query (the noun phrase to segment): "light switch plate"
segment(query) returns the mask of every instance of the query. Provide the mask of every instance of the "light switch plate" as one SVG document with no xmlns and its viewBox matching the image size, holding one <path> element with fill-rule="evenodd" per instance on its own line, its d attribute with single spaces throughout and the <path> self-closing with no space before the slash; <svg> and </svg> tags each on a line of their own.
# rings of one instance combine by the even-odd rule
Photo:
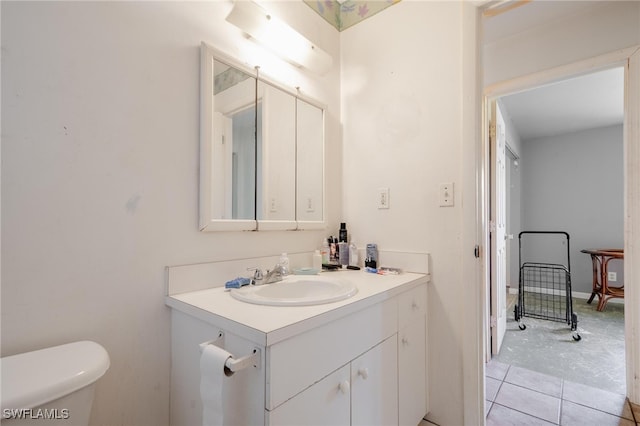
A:
<svg viewBox="0 0 640 426">
<path fill-rule="evenodd" d="M 441 183 L 439 187 L 439 205 L 442 207 L 447 207 L 454 206 L 454 183 Z"/>
<path fill-rule="evenodd" d="M 377 205 L 378 209 L 388 209 L 390 208 L 389 197 L 389 188 L 387 187 L 385 188 L 379 188 L 378 190 L 377 197 Z"/>
</svg>

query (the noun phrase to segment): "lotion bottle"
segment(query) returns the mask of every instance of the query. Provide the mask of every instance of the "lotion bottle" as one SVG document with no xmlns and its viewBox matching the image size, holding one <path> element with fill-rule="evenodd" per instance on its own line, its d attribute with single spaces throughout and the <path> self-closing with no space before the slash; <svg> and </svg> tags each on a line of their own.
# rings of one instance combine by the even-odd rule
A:
<svg viewBox="0 0 640 426">
<path fill-rule="evenodd" d="M 318 271 L 322 271 L 322 265 L 323 261 L 322 256 L 319 250 L 315 250 L 314 254 L 313 255 L 313 268 Z"/>
<path fill-rule="evenodd" d="M 337 245 L 339 245 L 339 251 L 338 249 L 339 257 L 339 262 L 343 267 L 349 265 L 349 247 L 347 243 L 345 242 L 341 242 Z"/>
<path fill-rule="evenodd" d="M 352 241 L 349 245 L 349 265 L 352 266 L 359 266 L 359 261 L 358 250 L 356 245 L 354 241 Z"/>
<path fill-rule="evenodd" d="M 321 248 L 320 250 L 321 254 L 321 263 L 324 264 L 329 264 L 330 262 L 330 250 L 328 242 L 326 238 L 323 238 Z"/>
</svg>

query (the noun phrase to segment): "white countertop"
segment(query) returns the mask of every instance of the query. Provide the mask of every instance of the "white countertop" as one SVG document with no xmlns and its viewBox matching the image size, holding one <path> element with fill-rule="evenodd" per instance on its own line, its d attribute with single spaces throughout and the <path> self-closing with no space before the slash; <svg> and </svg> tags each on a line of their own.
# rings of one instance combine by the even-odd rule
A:
<svg viewBox="0 0 640 426">
<path fill-rule="evenodd" d="M 348 299 L 336 302 L 311 306 L 269 306 L 252 304 L 236 300 L 224 287 L 220 287 L 167 296 L 164 302 L 170 307 L 186 314 L 196 317 L 221 329 L 252 341 L 262 346 L 268 346 L 320 325 L 373 305 L 429 281 L 429 274 L 403 273 L 396 275 L 380 275 L 359 271 L 344 271 L 323 272 L 322 275 L 351 281 L 358 287 L 358 293 Z"/>
</svg>

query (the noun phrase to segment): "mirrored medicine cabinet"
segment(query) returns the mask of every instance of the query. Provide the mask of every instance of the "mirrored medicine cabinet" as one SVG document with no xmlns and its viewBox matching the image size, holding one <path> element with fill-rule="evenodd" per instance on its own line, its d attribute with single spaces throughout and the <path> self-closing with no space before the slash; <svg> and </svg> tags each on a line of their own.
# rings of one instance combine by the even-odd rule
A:
<svg viewBox="0 0 640 426">
<path fill-rule="evenodd" d="M 314 101 L 279 85 L 250 68 L 206 44 L 201 43 L 200 122 L 200 231 L 296 230 L 324 228 L 324 108 Z"/>
</svg>

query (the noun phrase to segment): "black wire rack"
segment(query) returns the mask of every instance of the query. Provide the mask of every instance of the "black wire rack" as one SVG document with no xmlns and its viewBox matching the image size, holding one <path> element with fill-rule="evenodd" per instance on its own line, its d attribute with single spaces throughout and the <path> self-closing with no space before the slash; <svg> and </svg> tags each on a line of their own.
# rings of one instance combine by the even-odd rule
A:
<svg viewBox="0 0 640 426">
<path fill-rule="evenodd" d="M 573 340 L 580 341 L 581 337 L 577 330 L 578 317 L 573 311 L 570 264 L 569 234 L 561 231 L 546 232 L 540 231 L 524 231 L 519 234 L 519 252 L 520 270 L 518 296 L 518 302 L 514 310 L 514 315 L 520 329 L 525 330 L 526 326 L 522 320 L 523 317 L 527 317 L 553 321 L 564 322 L 571 326 Z M 566 245 L 566 264 L 543 262 L 523 262 L 523 241 L 533 235 L 537 238 L 543 238 L 548 235 L 562 238 L 562 245 Z M 549 253 L 539 246 L 538 251 Z"/>
</svg>

